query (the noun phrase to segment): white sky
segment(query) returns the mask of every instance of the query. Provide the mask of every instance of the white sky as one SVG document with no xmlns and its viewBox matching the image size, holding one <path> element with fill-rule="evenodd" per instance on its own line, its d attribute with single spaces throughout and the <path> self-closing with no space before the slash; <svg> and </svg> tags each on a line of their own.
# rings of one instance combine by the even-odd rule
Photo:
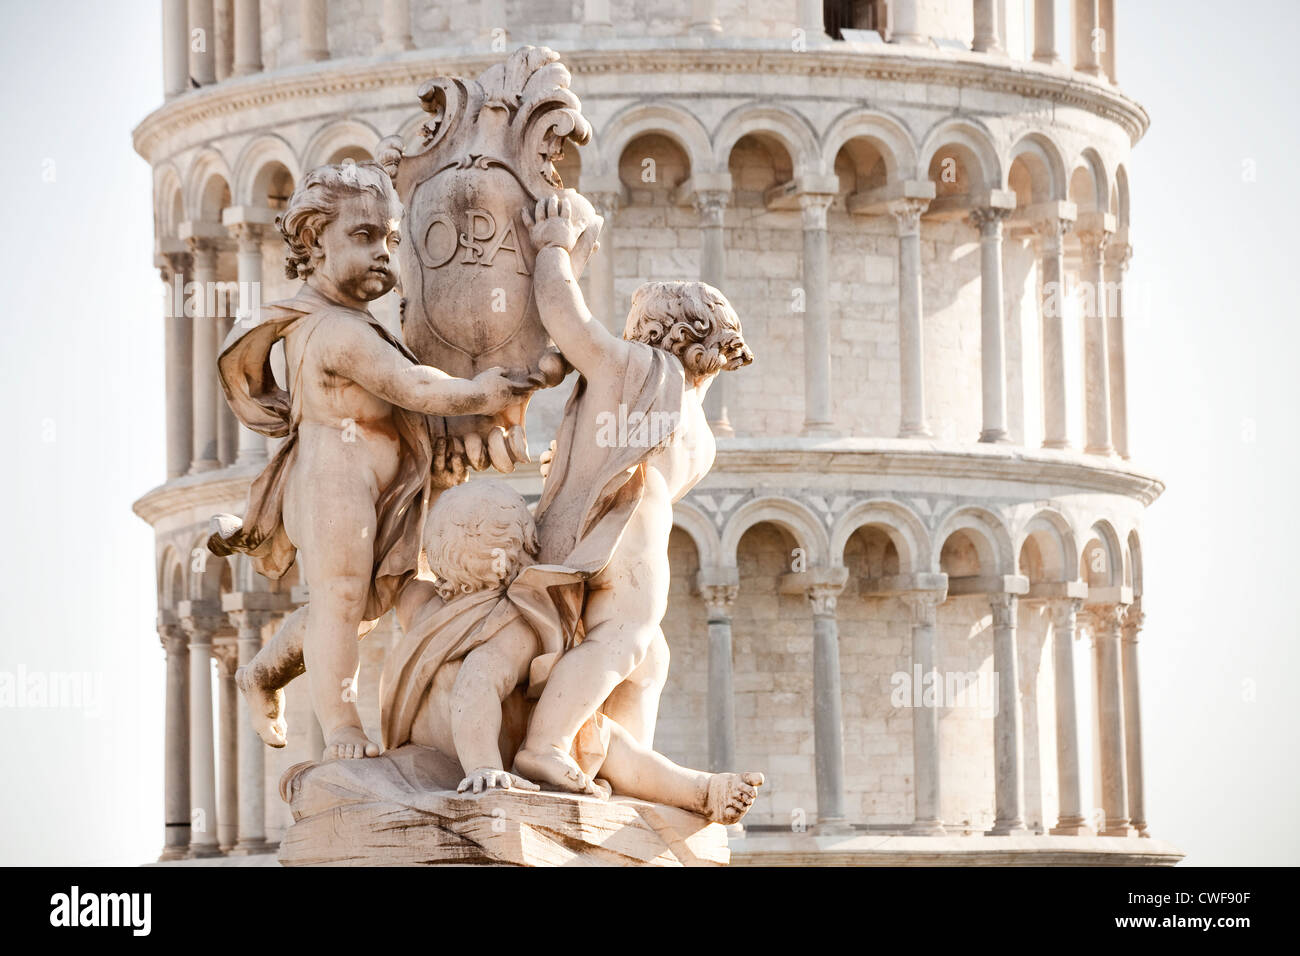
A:
<svg viewBox="0 0 1300 956">
<path fill-rule="evenodd" d="M 1296 415 L 1300 413 L 1294 231 L 1300 221 L 1295 89 L 1300 88 L 1300 6 L 1292 2 L 1119 2 L 1118 69 L 1123 88 L 1148 108 L 1154 124 L 1131 160 L 1134 260 L 1128 276 L 1130 427 L 1135 464 L 1163 477 L 1169 490 L 1148 512 L 1144 540 L 1146 630 L 1141 644 L 1148 811 L 1153 833 L 1185 849 L 1189 864 L 1300 864 L 1295 708 L 1285 689 L 1300 662 L 1296 601 L 1289 589 L 1298 566 Z M 136 863 L 154 859 L 162 845 L 163 661 L 155 630 L 152 533 L 129 506 L 163 476 L 162 329 L 158 274 L 152 267 L 150 170 L 131 148 L 130 130 L 162 100 L 158 2 L 10 3 L 0 8 L 0 85 L 7 143 L 0 160 L 5 227 L 0 230 L 0 262 L 13 265 L 1 319 L 0 390 L 6 457 L 0 476 L 6 538 L 0 559 L 5 615 L 0 633 L 0 671 L 90 672 L 100 686 L 98 711 L 0 709 L 0 863 Z"/>
</svg>

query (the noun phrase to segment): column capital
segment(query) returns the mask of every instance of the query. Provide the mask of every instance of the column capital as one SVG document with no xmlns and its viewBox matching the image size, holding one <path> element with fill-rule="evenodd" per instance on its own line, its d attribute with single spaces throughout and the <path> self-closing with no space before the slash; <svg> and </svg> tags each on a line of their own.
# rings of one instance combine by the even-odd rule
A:
<svg viewBox="0 0 1300 956">
<path fill-rule="evenodd" d="M 191 644 L 210 642 L 214 634 L 227 624 L 217 602 L 194 600 L 178 602 L 176 615 L 179 622 L 187 635 Z"/>
<path fill-rule="evenodd" d="M 186 275 L 192 270 L 193 262 L 193 255 L 188 251 L 172 251 L 168 252 L 161 252 L 154 258 L 157 264 L 164 282 L 170 283 L 175 275 Z"/>
<path fill-rule="evenodd" d="M 1033 229 L 1041 245 L 1041 254 L 1045 256 L 1053 256 L 1060 255 L 1063 250 L 1065 236 L 1071 232 L 1075 226 L 1074 220 L 1060 216 L 1052 216 L 1041 219 L 1034 223 Z"/>
<path fill-rule="evenodd" d="M 1102 636 L 1115 638 L 1119 637 L 1128 608 L 1127 603 L 1089 603 L 1084 608 L 1085 619 L 1095 641 Z"/>
<path fill-rule="evenodd" d="M 1121 240 L 1112 240 L 1106 244 L 1105 266 L 1108 272 L 1121 273 L 1127 271 L 1133 251 L 1131 244 Z"/>
<path fill-rule="evenodd" d="M 622 207 L 624 200 L 624 195 L 621 189 L 617 190 L 606 190 L 584 191 L 583 195 L 590 201 L 597 214 L 607 221 L 612 216 Z"/>
<path fill-rule="evenodd" d="M 808 581 L 805 586 L 805 592 L 813 611 L 814 617 L 824 617 L 835 616 L 837 597 L 843 591 L 848 578 L 848 567 L 835 567 L 810 569 Z"/>
<path fill-rule="evenodd" d="M 920 590 L 907 592 L 898 595 L 911 611 L 912 622 L 913 626 L 935 626 L 937 619 L 937 608 L 947 599 L 947 590 Z"/>
<path fill-rule="evenodd" d="M 263 224 L 251 221 L 238 221 L 227 223 L 226 227 L 229 234 L 238 244 L 241 252 L 253 251 L 259 248 L 265 236 L 266 229 Z"/>
<path fill-rule="evenodd" d="M 806 191 L 800 191 L 796 196 L 802 215 L 803 230 L 825 230 L 827 226 L 827 210 L 836 197 L 833 193 Z"/>
<path fill-rule="evenodd" d="M 899 236 L 918 234 L 920 218 L 929 206 L 931 200 L 914 197 L 904 197 L 889 201 L 886 205 L 887 212 L 897 220 Z"/>
<path fill-rule="evenodd" d="M 1049 600 L 1046 603 L 1054 628 L 1075 628 L 1077 621 L 1077 617 L 1084 605 L 1083 599 L 1069 597 Z"/>
<path fill-rule="evenodd" d="M 692 204 L 701 221 L 700 225 L 704 227 L 721 227 L 724 223 L 724 213 L 730 197 L 730 192 L 719 189 L 704 189 L 695 191 L 692 197 Z"/>
<path fill-rule="evenodd" d="M 220 675 L 224 677 L 233 677 L 238 666 L 238 649 L 237 640 L 230 638 L 222 638 L 213 643 L 212 656 L 218 663 Z"/>
<path fill-rule="evenodd" d="M 994 627 L 1015 627 L 1018 604 L 1018 595 L 1010 592 L 995 592 L 988 595 Z"/>
<path fill-rule="evenodd" d="M 702 584 L 698 590 L 706 605 L 708 619 L 710 623 L 730 620 L 739 590 L 738 585 L 728 584 Z"/>
<path fill-rule="evenodd" d="M 1002 223 L 1012 213 L 1012 209 L 992 205 L 972 208 L 967 218 L 971 225 L 979 229 L 982 238 L 989 239 L 1001 239 Z"/>
<path fill-rule="evenodd" d="M 180 621 L 172 611 L 160 610 L 158 615 L 157 630 L 161 645 L 168 656 L 186 649 L 187 644 L 187 634 Z"/>
<path fill-rule="evenodd" d="M 1140 598 L 1134 600 L 1133 604 L 1129 605 L 1123 618 L 1122 625 L 1122 635 L 1125 643 L 1137 644 L 1138 640 L 1138 635 L 1144 624 L 1144 616 Z"/>
</svg>

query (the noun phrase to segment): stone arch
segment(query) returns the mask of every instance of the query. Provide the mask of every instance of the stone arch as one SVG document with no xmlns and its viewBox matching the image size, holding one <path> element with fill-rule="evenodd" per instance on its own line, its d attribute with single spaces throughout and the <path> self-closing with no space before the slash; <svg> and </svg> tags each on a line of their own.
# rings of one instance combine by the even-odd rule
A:
<svg viewBox="0 0 1300 956">
<path fill-rule="evenodd" d="M 1074 532 L 1069 522 L 1060 512 L 1050 509 L 1044 509 L 1035 513 L 1020 530 L 1015 541 L 1016 573 L 1025 574 L 1036 580 L 1056 582 L 1072 582 L 1079 578 L 1078 552 Z M 1022 566 L 1025 547 L 1032 542 L 1041 561 L 1041 578 L 1027 574 L 1027 569 Z"/>
<path fill-rule="evenodd" d="M 965 533 L 974 546 L 978 556 L 981 576 L 994 575 L 1008 575 L 1014 573 L 1015 561 L 1010 535 L 1003 520 L 990 510 L 973 505 L 960 507 L 946 516 L 939 525 L 939 530 L 933 537 L 934 544 L 929 571 L 936 572 L 941 570 L 942 554 L 945 546 L 954 534 Z"/>
<path fill-rule="evenodd" d="M 203 572 L 195 571 L 191 562 L 187 592 L 190 600 L 213 602 L 219 606 L 223 584 L 232 580 L 233 571 L 227 558 L 216 556 L 207 551 L 207 533 L 192 540 L 189 554 L 193 557 L 197 551 L 204 555 Z"/>
<path fill-rule="evenodd" d="M 173 546 L 167 545 L 159 558 L 158 599 L 160 608 L 173 610 L 177 602 L 184 599 L 186 594 L 185 586 L 184 563 Z"/>
<path fill-rule="evenodd" d="M 1004 188 L 1016 190 L 1020 206 L 1040 202 L 1066 199 L 1068 182 L 1063 150 L 1049 134 L 1041 131 L 1034 131 L 1025 134 L 1011 147 L 1006 160 L 1007 180 Z M 1030 195 L 1022 198 L 1014 176 L 1018 161 L 1027 174 Z"/>
<path fill-rule="evenodd" d="M 720 564 L 734 568 L 737 563 L 737 547 L 745 532 L 754 525 L 765 522 L 771 523 L 785 530 L 806 553 L 809 568 L 825 565 L 830 552 L 828 535 L 821 523 L 810 509 L 797 500 L 782 496 L 764 496 L 747 502 L 738 509 L 726 524 L 721 537 Z"/>
<path fill-rule="evenodd" d="M 686 109 L 671 103 L 646 101 L 639 101 L 624 108 L 614 115 L 600 132 L 599 140 L 594 136 L 587 149 L 595 148 L 595 156 L 589 168 L 602 173 L 616 174 L 620 158 L 628 145 L 640 136 L 651 134 L 660 134 L 674 141 L 684 151 L 692 172 L 711 169 L 713 152 L 707 131 L 698 118 Z"/>
<path fill-rule="evenodd" d="M 1143 586 L 1143 576 L 1142 553 L 1140 538 L 1137 529 L 1132 529 L 1127 537 L 1126 562 L 1126 578 L 1135 599 L 1141 597 Z"/>
<path fill-rule="evenodd" d="M 966 171 L 970 179 L 966 192 L 1000 188 L 1004 180 L 1001 162 L 991 134 L 978 120 L 967 117 L 945 119 L 934 126 L 925 137 L 918 165 L 918 176 L 930 176 L 932 163 L 940 153 L 946 150 L 953 150 L 961 157 L 964 165 L 974 167 Z"/>
<path fill-rule="evenodd" d="M 287 141 L 277 135 L 267 134 L 252 141 L 242 151 L 235 164 L 233 193 L 236 205 L 265 206 L 267 193 L 264 188 L 269 174 L 278 165 L 287 171 L 294 185 L 301 181 L 301 172 L 297 159 Z"/>
<path fill-rule="evenodd" d="M 869 526 L 881 529 L 893 544 L 899 559 L 899 572 L 903 574 L 922 572 L 928 568 L 930 560 L 930 542 L 924 525 L 914 512 L 899 502 L 887 499 L 873 499 L 855 504 L 836 522 L 830 537 L 830 556 L 837 564 L 843 562 L 844 552 L 850 538 L 858 529 Z"/>
<path fill-rule="evenodd" d="M 1116 587 L 1122 584 L 1124 571 L 1123 553 L 1119 537 L 1111 523 L 1104 518 L 1092 524 L 1082 550 L 1080 573 L 1091 587 Z M 1099 553 L 1104 559 L 1098 564 Z"/>
<path fill-rule="evenodd" d="M 1104 213 L 1108 211 L 1109 199 L 1109 187 L 1104 164 L 1100 156 L 1094 148 L 1089 147 L 1083 150 L 1072 166 L 1068 187 L 1069 193 L 1068 198 L 1078 206 L 1080 212 L 1093 211 Z"/>
<path fill-rule="evenodd" d="M 909 130 L 900 120 L 888 114 L 872 110 L 853 109 L 841 114 L 834 120 L 824 136 L 821 156 L 823 167 L 828 170 L 832 169 L 840 150 L 854 140 L 865 140 L 875 147 L 885 164 L 887 181 L 916 178 L 921 175 L 917 169 L 917 147 Z"/>
<path fill-rule="evenodd" d="M 324 125 L 312 136 L 302 153 L 302 167 L 306 172 L 326 163 L 341 161 L 341 154 L 348 150 L 360 150 L 373 159 L 378 142 L 382 137 L 376 129 L 367 123 L 354 119 L 343 119 Z M 429 114 L 422 114 L 426 119 Z"/>
<path fill-rule="evenodd" d="M 230 187 L 231 179 L 230 169 L 225 159 L 216 149 L 209 147 L 204 149 L 190 166 L 188 181 L 185 188 L 185 209 L 187 219 L 194 221 L 220 222 L 223 196 L 228 205 L 231 195 Z"/>
<path fill-rule="evenodd" d="M 690 502 L 683 500 L 674 505 L 674 526 L 679 528 L 691 538 L 695 545 L 701 567 L 711 567 L 719 564 L 721 553 L 721 541 L 714 524 L 700 509 Z"/>
<path fill-rule="evenodd" d="M 180 174 L 174 165 L 168 162 L 155 168 L 154 206 L 155 212 L 155 233 L 158 238 L 173 238 L 177 236 L 179 224 L 184 218 L 184 192 Z"/>
<path fill-rule="evenodd" d="M 1116 208 L 1117 226 L 1121 229 L 1127 229 L 1129 225 L 1130 213 L 1130 198 L 1127 168 L 1121 163 L 1116 169 L 1114 179 L 1114 188 L 1116 200 Z"/>
<path fill-rule="evenodd" d="M 724 116 L 713 136 L 712 167 L 719 170 L 727 169 L 732 150 L 738 141 L 746 135 L 761 135 L 773 138 L 781 144 L 792 160 L 796 176 L 805 173 L 818 173 L 824 170 L 816 133 L 805 117 L 790 109 L 765 102 L 750 102 L 737 107 Z"/>
</svg>

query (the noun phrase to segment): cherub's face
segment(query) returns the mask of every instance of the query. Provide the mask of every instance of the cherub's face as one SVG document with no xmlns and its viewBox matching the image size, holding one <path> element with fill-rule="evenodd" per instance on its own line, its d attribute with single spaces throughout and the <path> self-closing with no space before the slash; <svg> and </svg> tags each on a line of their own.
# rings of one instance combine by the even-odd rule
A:
<svg viewBox="0 0 1300 956">
<path fill-rule="evenodd" d="M 366 302 L 379 298 L 395 286 L 397 279 L 393 261 L 400 239 L 399 210 L 369 191 L 357 191 L 341 200 L 338 215 L 323 230 L 316 243 L 316 270 L 339 292 L 350 299 Z"/>
</svg>

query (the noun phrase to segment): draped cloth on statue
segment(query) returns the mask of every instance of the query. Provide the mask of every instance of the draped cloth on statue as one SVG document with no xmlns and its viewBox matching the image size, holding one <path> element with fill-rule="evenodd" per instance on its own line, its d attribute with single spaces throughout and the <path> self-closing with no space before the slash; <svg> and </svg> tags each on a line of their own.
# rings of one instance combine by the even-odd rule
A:
<svg viewBox="0 0 1300 956">
<path fill-rule="evenodd" d="M 283 511 L 285 488 L 294 463 L 301 417 L 301 365 L 316 329 L 324 322 L 362 322 L 413 364 L 419 364 L 413 355 L 367 311 L 356 310 L 334 303 L 306 283 L 293 298 L 266 306 L 261 321 L 250 327 L 237 322 L 226 341 L 218 361 L 219 376 L 228 401 L 236 417 L 253 432 L 286 439 L 261 474 L 252 483 L 241 530 L 223 542 L 231 550 L 248 554 L 256 571 L 272 580 L 281 578 L 295 562 L 296 549 L 284 530 Z M 441 420 L 393 406 L 393 420 L 402 446 L 398 475 L 375 502 L 378 520 L 373 575 L 363 619 L 372 620 L 387 612 L 402 585 L 416 573 L 420 546 L 420 533 L 431 496 L 432 474 L 432 428 L 444 427 Z M 271 366 L 271 347 L 294 332 L 305 335 L 297 368 L 288 370 L 288 393 L 276 383 Z"/>
<path fill-rule="evenodd" d="M 559 655 L 582 638 L 581 621 L 586 595 L 586 582 L 607 567 L 631 518 L 644 495 L 646 458 L 657 448 L 673 442 L 680 424 L 685 390 L 685 372 L 679 360 L 666 351 L 632 341 L 622 376 L 621 409 L 596 408 L 584 377 L 577 379 L 557 435 L 555 452 L 536 513 L 541 552 L 539 564 L 525 569 L 511 586 L 509 594 L 543 636 L 542 654 L 534 661 L 530 675 L 529 697 L 538 697 Z M 592 426 L 608 415 L 615 420 L 648 424 L 671 422 L 672 428 L 649 428 L 650 441 L 599 441 L 595 435 L 578 436 L 577 428 Z"/>
</svg>

